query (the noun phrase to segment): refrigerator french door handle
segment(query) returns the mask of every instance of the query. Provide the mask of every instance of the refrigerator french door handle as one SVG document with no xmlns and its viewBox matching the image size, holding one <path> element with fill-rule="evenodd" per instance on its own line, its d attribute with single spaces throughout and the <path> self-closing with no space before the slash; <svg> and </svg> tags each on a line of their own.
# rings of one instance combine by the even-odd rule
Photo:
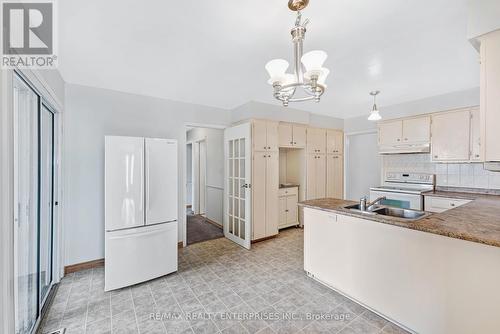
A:
<svg viewBox="0 0 500 334">
<path fill-rule="evenodd" d="M 149 147 L 146 142 L 146 189 L 146 212 L 149 212 L 150 206 L 150 174 L 149 170 L 150 166 L 150 156 Z M 147 219 L 146 222 L 147 224 Z"/>
<path fill-rule="evenodd" d="M 138 237 L 140 237 L 150 235 L 156 235 L 157 233 L 160 229 L 156 229 L 154 230 L 143 232 L 138 232 L 126 234 L 118 236 L 113 236 L 109 238 L 113 240 L 125 239 L 133 237 L 133 238 Z"/>
<path fill-rule="evenodd" d="M 140 195 L 142 200 L 140 202 L 140 210 L 143 211 L 144 211 L 144 181 L 141 181 Z M 144 180 L 144 155 L 142 155 L 141 160 L 142 160 L 140 165 L 141 167 L 141 175 Z"/>
</svg>

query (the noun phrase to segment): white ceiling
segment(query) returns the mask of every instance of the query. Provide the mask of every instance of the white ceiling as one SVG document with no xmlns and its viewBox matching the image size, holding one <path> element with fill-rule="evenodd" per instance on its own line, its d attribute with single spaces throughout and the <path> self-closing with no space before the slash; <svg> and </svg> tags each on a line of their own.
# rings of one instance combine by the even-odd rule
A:
<svg viewBox="0 0 500 334">
<path fill-rule="evenodd" d="M 60 71 L 67 82 L 230 109 L 252 100 L 275 104 L 264 66 L 271 58 L 284 58 L 291 61 L 292 47 L 289 31 L 294 23 L 294 14 L 287 9 L 287 0 L 210 0 L 150 1 L 127 0 L 65 0 L 59 2 L 60 23 L 59 30 Z M 305 50 L 324 49 L 329 55 L 326 64 L 332 71 L 327 81 L 328 89 L 319 105 L 312 102 L 291 105 L 292 107 L 327 115 L 345 118 L 367 113 L 371 106 L 370 90 L 382 90 L 379 106 L 389 105 L 476 87 L 479 83 L 478 55 L 466 39 L 467 23 L 466 0 L 312 0 L 302 16 L 311 20 L 306 37 Z"/>
</svg>

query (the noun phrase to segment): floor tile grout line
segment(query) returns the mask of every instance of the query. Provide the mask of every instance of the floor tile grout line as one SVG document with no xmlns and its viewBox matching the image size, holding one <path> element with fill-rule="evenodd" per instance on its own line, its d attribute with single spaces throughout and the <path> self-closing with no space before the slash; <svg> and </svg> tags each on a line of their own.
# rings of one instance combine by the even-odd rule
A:
<svg viewBox="0 0 500 334">
<path fill-rule="evenodd" d="M 181 312 L 185 317 L 185 313 L 180 304 L 178 300 L 170 286 L 167 281 L 167 287 L 170 291 L 177 305 L 181 311 Z M 188 320 L 184 319 L 182 319 L 188 321 L 189 325 L 189 327 L 194 333 L 194 331 L 191 324 Z M 177 272 L 177 273 L 184 282 L 185 283 L 184 279 L 181 274 Z M 168 334 L 168 328 L 167 330 L 167 334 Z"/>
<path fill-rule="evenodd" d="M 61 327 L 63 323 L 64 317 L 66 314 L 67 309 L 69 302 L 70 297 L 73 290 L 74 280 L 74 276 L 71 277 L 71 282 L 67 298 L 66 299 L 65 305 L 64 307 L 63 316 L 62 316 L 58 327 Z"/>
<path fill-rule="evenodd" d="M 139 328 L 137 315 L 135 303 L 134 298 L 132 291 L 132 287 L 130 290 L 130 291 L 132 302 L 133 309 L 135 318 L 135 321 L 137 333 L 139 333 Z"/>
<path fill-rule="evenodd" d="M 86 333 L 89 307 L 90 299 L 90 294 L 92 290 L 93 275 L 94 269 L 92 269 L 90 278 L 89 289 L 87 296 L 87 304 L 85 317 L 84 326 L 83 324 L 84 333 Z"/>
<path fill-rule="evenodd" d="M 154 297 L 152 289 L 149 283 L 148 285 L 151 297 L 156 307 L 156 310 L 158 310 L 158 305 L 155 298 Z M 167 329 L 163 321 L 161 321 L 162 323 L 162 325 L 165 330 L 166 333 L 167 331 Z M 140 327 L 139 329 L 139 334 L 140 332 Z"/>
</svg>

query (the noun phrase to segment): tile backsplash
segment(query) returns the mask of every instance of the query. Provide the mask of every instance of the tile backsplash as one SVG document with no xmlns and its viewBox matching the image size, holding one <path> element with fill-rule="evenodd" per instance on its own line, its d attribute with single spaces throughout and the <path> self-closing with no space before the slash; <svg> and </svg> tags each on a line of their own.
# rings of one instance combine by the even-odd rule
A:
<svg viewBox="0 0 500 334">
<path fill-rule="evenodd" d="M 470 188 L 493 189 L 500 189 L 500 172 L 492 172 L 484 169 L 482 163 L 437 163 L 431 162 L 430 154 L 398 154 L 394 155 L 382 155 L 382 175 L 385 175 L 385 172 L 412 172 L 431 173 L 436 174 L 436 185 L 444 187 L 459 187 Z"/>
</svg>

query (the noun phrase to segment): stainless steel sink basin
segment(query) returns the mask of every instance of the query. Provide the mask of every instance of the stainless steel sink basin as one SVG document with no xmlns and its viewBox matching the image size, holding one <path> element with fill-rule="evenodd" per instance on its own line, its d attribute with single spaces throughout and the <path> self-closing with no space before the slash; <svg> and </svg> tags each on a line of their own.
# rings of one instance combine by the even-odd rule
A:
<svg viewBox="0 0 500 334">
<path fill-rule="evenodd" d="M 427 214 L 425 212 L 405 209 L 389 207 L 384 207 L 376 209 L 372 211 L 377 214 L 382 215 L 400 218 L 411 219 L 417 219 L 422 217 Z"/>
<path fill-rule="evenodd" d="M 380 215 L 393 217 L 406 219 L 410 220 L 414 220 L 422 218 L 430 214 L 422 211 L 412 210 L 385 206 L 375 205 L 368 207 L 366 211 L 361 211 L 359 203 L 354 205 L 345 206 L 345 209 L 351 210 L 360 213 L 370 215 Z"/>
<path fill-rule="evenodd" d="M 344 207 L 347 209 L 360 212 L 360 213 L 369 214 L 375 214 L 374 211 L 376 209 L 381 207 L 379 206 L 369 206 L 366 211 L 361 211 L 360 206 L 360 204 L 354 204 L 356 205 L 351 205 Z"/>
</svg>

